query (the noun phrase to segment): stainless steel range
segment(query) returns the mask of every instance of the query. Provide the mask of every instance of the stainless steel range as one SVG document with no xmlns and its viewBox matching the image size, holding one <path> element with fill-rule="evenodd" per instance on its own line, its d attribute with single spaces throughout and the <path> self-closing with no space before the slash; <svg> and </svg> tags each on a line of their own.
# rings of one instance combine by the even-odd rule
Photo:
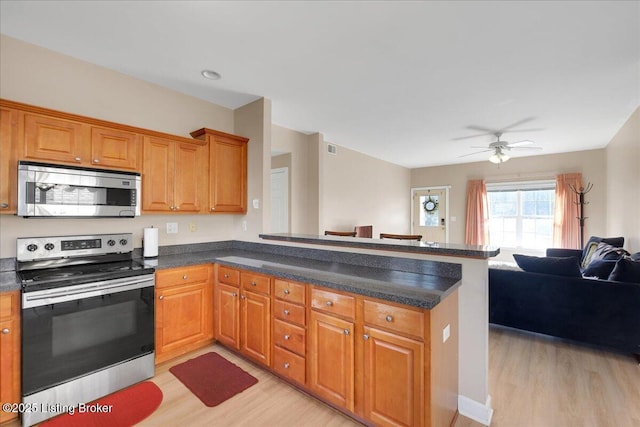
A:
<svg viewBox="0 0 640 427">
<path fill-rule="evenodd" d="M 64 236 L 17 239 L 17 271 L 22 284 L 22 397 L 23 401 L 22 426 L 29 426 L 93 400 L 151 377 L 154 373 L 154 270 L 133 260 L 132 234 L 105 234 L 101 235 Z"/>
</svg>

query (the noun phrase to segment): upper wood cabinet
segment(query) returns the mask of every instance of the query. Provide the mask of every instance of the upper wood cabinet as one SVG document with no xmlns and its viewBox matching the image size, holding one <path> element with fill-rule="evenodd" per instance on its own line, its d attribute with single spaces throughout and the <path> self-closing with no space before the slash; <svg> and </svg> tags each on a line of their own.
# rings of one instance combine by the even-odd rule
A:
<svg viewBox="0 0 640 427">
<path fill-rule="evenodd" d="M 17 177 L 18 123 L 18 113 L 16 110 L 2 107 L 0 110 L 0 214 L 15 214 L 17 210 Z"/>
<path fill-rule="evenodd" d="M 248 139 L 243 137 L 205 128 L 190 133 L 193 138 L 209 142 L 209 166 L 210 170 L 209 183 L 209 211 L 213 213 L 246 213 L 247 207 L 247 147 Z"/>
<path fill-rule="evenodd" d="M 36 114 L 24 113 L 24 144 L 21 158 L 49 162 L 55 162 L 104 168 L 136 171 L 140 169 L 141 159 L 139 137 L 136 133 L 105 127 L 92 126 L 86 123 Z"/>
<path fill-rule="evenodd" d="M 142 212 L 177 212 L 198 213 L 206 211 L 207 178 L 208 174 L 207 153 L 207 146 L 200 143 L 195 143 L 145 136 L 143 148 L 142 203 Z"/>
</svg>

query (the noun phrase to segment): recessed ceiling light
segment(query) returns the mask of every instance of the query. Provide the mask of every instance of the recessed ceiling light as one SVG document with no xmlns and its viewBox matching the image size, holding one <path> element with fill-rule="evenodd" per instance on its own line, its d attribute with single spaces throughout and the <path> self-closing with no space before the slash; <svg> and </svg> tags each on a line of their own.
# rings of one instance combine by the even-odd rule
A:
<svg viewBox="0 0 640 427">
<path fill-rule="evenodd" d="M 221 78 L 221 75 L 218 73 L 214 71 L 210 70 L 203 70 L 201 73 L 202 76 L 208 79 L 215 80 L 217 80 Z"/>
</svg>

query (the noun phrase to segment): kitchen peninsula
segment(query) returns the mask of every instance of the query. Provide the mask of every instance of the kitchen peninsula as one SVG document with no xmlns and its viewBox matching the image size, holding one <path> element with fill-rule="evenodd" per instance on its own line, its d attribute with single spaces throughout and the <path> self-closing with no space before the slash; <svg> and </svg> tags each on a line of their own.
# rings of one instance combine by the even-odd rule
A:
<svg viewBox="0 0 640 427">
<path fill-rule="evenodd" d="M 448 425 L 470 397 L 464 393 L 465 381 L 486 382 L 486 371 L 469 379 L 462 377 L 471 367 L 463 366 L 465 342 L 463 336 L 465 278 L 467 283 L 486 282 L 487 259 L 498 250 L 457 246 L 437 247 L 405 242 L 396 245 L 374 239 L 358 243 L 359 247 L 348 247 L 339 237 L 333 241 L 317 236 L 324 246 L 319 250 L 312 236 L 260 235 L 266 243 L 231 241 L 161 247 L 158 260 L 144 262 L 156 268 L 157 319 L 163 309 L 163 320 L 170 327 L 171 300 L 177 301 L 183 279 L 202 268 L 204 272 L 202 289 L 213 289 L 202 295 L 213 295 L 214 309 L 202 308 L 213 320 L 214 332 L 202 336 L 217 341 L 335 407 L 359 419 L 385 424 L 385 417 L 393 416 L 410 425 Z M 385 405 L 385 392 L 389 396 L 404 396 L 392 405 Z M 482 358 L 482 350 L 472 348 L 475 367 Z M 262 314 L 252 319 L 252 308 L 259 307 Z M 339 355 L 326 349 L 339 344 Z M 10 284 L 2 283 L 2 291 L 16 288 Z M 330 373 L 338 370 L 344 377 L 336 378 Z M 162 343 L 156 330 L 156 349 Z M 259 333 L 249 331 L 259 322 Z M 253 338 L 262 348 L 251 348 Z M 198 284 L 184 282 L 194 290 Z"/>
</svg>

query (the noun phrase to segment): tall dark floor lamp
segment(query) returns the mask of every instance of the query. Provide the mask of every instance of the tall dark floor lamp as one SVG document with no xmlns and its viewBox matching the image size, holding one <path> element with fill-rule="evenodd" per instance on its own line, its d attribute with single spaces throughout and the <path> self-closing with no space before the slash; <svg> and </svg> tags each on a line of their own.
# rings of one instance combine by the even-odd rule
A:
<svg viewBox="0 0 640 427">
<path fill-rule="evenodd" d="M 570 189 L 577 195 L 577 202 L 575 202 L 579 207 L 579 217 L 576 218 L 579 220 L 580 230 L 580 248 L 584 247 L 584 222 L 588 217 L 584 217 L 584 206 L 589 203 L 585 201 L 584 197 L 593 187 L 592 183 L 587 183 L 587 186 L 576 189 L 573 185 L 569 184 Z"/>
</svg>

